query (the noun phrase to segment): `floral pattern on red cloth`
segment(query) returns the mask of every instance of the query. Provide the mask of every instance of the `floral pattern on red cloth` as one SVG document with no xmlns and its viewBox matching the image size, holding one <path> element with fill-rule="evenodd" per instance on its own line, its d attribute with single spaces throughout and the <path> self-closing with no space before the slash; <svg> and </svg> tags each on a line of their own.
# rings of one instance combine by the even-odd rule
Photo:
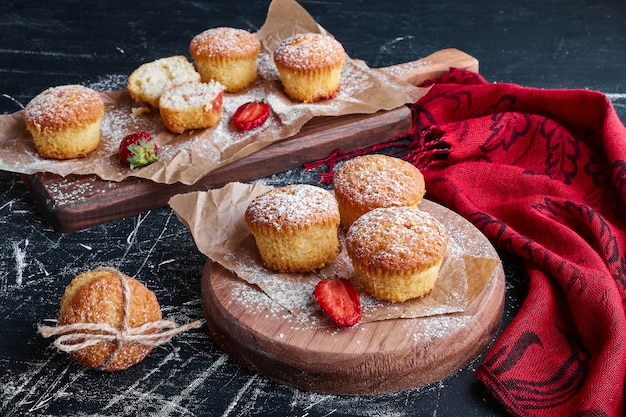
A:
<svg viewBox="0 0 626 417">
<path fill-rule="evenodd" d="M 585 90 L 528 88 L 512 84 L 487 83 L 481 75 L 454 68 L 449 73 L 428 83 L 432 89 L 411 107 L 415 123 L 407 135 L 358 152 L 367 153 L 398 146 L 399 157 L 414 161 L 425 176 L 428 197 L 452 209 L 468 219 L 486 235 L 500 251 L 511 253 L 522 259 L 528 280 L 528 293 L 519 311 L 486 354 L 475 375 L 513 416 L 623 416 L 626 369 L 626 129 L 606 96 L 600 92 Z M 353 156 L 341 154 L 330 163 Z"/>
</svg>

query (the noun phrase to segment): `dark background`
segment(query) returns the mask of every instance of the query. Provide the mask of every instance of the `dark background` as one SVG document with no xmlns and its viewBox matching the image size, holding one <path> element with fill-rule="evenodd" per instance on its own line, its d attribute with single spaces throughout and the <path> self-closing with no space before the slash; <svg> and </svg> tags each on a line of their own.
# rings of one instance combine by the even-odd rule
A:
<svg viewBox="0 0 626 417">
<path fill-rule="evenodd" d="M 0 171 L 0 271 L 0 415 L 69 415 L 243 416 L 260 415 L 293 416 L 464 416 L 503 415 L 502 411 L 472 375 L 481 358 L 443 381 L 397 394 L 368 397 L 341 397 L 304 392 L 247 371 L 222 352 L 204 328 L 180 335 L 170 343 L 155 349 L 141 364 L 118 374 L 106 374 L 80 367 L 36 333 L 36 324 L 55 317 L 63 289 L 76 274 L 98 266 L 114 266 L 142 280 L 158 297 L 165 317 L 183 323 L 202 318 L 200 279 L 205 257 L 197 251 L 190 233 L 167 207 L 70 234 L 55 233 L 45 222 L 17 174 Z M 480 60 L 480 72 L 491 82 L 509 82 L 541 88 L 582 88 L 602 91 L 611 99 L 622 120 L 626 120 L 626 1 L 540 0 L 509 2 L 452 0 L 446 1 L 305 1 L 299 2 L 321 25 L 340 40 L 351 57 L 365 60 L 373 68 L 411 61 L 448 47 L 461 49 Z M 47 87 L 71 83 L 84 84 L 99 90 L 122 88 L 129 73 L 144 62 L 175 54 L 186 54 L 191 37 L 213 26 L 234 26 L 255 32 L 264 23 L 269 1 L 116 1 L 95 2 L 48 0 L 47 1 L 5 1 L 0 4 L 0 113 L 14 113 Z M 525 280 L 517 259 L 502 253 L 508 283 L 503 328 L 520 307 L 525 293 Z M 263 179 L 267 183 L 318 182 L 315 174 L 298 169 Z"/>
</svg>

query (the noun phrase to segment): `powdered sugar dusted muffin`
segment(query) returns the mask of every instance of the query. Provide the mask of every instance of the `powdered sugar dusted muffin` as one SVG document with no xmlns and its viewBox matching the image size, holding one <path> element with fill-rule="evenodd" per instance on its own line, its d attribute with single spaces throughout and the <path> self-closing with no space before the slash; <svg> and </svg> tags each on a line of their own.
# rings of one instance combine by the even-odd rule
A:
<svg viewBox="0 0 626 417">
<path fill-rule="evenodd" d="M 81 324 L 107 325 L 117 329 L 121 327 L 125 318 L 130 328 L 136 328 L 148 323 L 159 321 L 162 317 L 160 306 L 155 295 L 140 282 L 112 268 L 102 268 L 82 273 L 75 277 L 66 288 L 60 302 L 59 325 Z M 152 346 L 133 342 L 122 342 L 113 341 L 99 343 L 71 352 L 72 357 L 78 362 L 88 367 L 101 369 L 107 371 L 117 371 L 125 369 L 143 360 L 152 351 Z M 129 302 L 125 312 L 124 291 L 121 279 L 126 280 L 129 296 Z M 100 330 L 80 330 L 86 333 L 99 334 Z M 142 334 L 156 333 L 157 329 L 151 329 Z"/>
<path fill-rule="evenodd" d="M 342 66 L 345 60 L 345 52 L 341 43 L 329 35 L 314 33 L 300 33 L 283 40 L 274 50 L 273 59 L 279 73 L 284 90 L 288 97 L 294 101 L 309 103 L 334 97 L 340 92 Z"/>
<path fill-rule="evenodd" d="M 100 141 L 101 131 L 101 121 L 104 114 L 104 104 L 100 94 L 90 88 L 78 85 L 63 85 L 45 90 L 30 101 L 24 109 L 23 116 L 27 128 L 33 137 L 36 150 L 41 157 L 57 159 L 68 159 L 82 157 L 87 155 L 96 149 Z"/>
<path fill-rule="evenodd" d="M 128 79 L 127 87 L 132 98 L 139 102 L 148 104 L 156 109 L 159 105 L 159 100 L 162 94 L 168 89 L 184 83 L 193 81 L 199 82 L 201 78 L 199 73 L 195 69 L 192 63 L 184 56 L 170 56 L 143 64 L 131 73 Z"/>
<path fill-rule="evenodd" d="M 377 154 L 370 154 L 356 157 L 343 163 L 336 171 L 333 176 L 333 185 L 341 216 L 341 225 L 347 229 L 358 217 L 375 208 L 397 206 L 416 206 L 420 203 L 425 192 L 425 184 L 423 175 L 415 166 L 408 162 L 394 157 Z"/>
<path fill-rule="evenodd" d="M 226 27 L 219 27 L 207 30 L 195 36 L 190 43 L 189 51 L 204 82 L 214 80 L 225 86 L 226 92 L 233 93 L 242 90 L 254 82 L 257 76 L 257 65 L 256 61 L 261 49 L 260 41 L 255 35 L 242 29 Z"/>
<path fill-rule="evenodd" d="M 263 264 L 268 268 L 282 272 L 305 272 L 317 269 L 334 260 L 338 252 L 339 244 L 338 240 L 339 212 L 335 199 L 329 191 L 316 186 L 301 184 L 294 184 L 273 189 L 255 198 L 246 209 L 245 220 L 255 239 Z"/>
<path fill-rule="evenodd" d="M 354 268 L 354 276 L 359 285 L 368 293 L 374 297 L 391 302 L 401 302 L 422 296 L 430 292 L 435 285 L 447 247 L 448 237 L 446 230 L 435 217 L 414 207 L 401 206 L 375 209 L 358 218 L 349 229 L 346 236 L 346 249 Z"/>
<path fill-rule="evenodd" d="M 197 82 L 188 82 L 166 90 L 159 100 L 159 111 L 162 119 L 169 130 L 174 133 L 182 133 L 186 130 L 208 128 L 217 124 L 221 118 L 224 90 L 224 86 L 214 81 L 207 82 L 209 83 Z"/>
</svg>

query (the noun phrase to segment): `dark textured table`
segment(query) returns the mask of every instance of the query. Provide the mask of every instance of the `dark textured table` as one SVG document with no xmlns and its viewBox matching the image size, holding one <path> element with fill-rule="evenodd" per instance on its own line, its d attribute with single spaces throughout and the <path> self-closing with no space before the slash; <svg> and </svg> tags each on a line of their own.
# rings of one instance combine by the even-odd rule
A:
<svg viewBox="0 0 626 417">
<path fill-rule="evenodd" d="M 190 233 L 167 206 L 67 235 L 49 228 L 17 173 L 0 172 L 0 254 L 0 414 L 6 416 L 39 415 L 85 416 L 89 415 L 224 416 L 274 415 L 279 416 L 465 416 L 502 415 L 502 411 L 472 375 L 481 358 L 441 382 L 399 393 L 368 397 L 342 397 L 304 392 L 252 373 L 223 354 L 204 327 L 178 336 L 170 343 L 156 348 L 141 364 L 119 373 L 108 374 L 82 368 L 36 333 L 36 325 L 56 316 L 64 287 L 78 272 L 104 265 L 114 266 L 142 280 L 158 296 L 165 317 L 183 323 L 202 318 L 199 283 L 206 257 L 197 251 Z M 455 47 L 479 59 L 480 72 L 490 81 L 549 88 L 585 88 L 603 91 L 611 99 L 622 120 L 626 120 L 626 4 L 621 0 L 530 0 L 514 6 L 483 0 L 471 1 L 416 2 L 412 9 L 407 1 L 336 1 L 306 1 L 300 2 L 318 22 L 341 41 L 351 57 L 363 59 L 372 67 L 382 67 L 417 59 L 440 49 Z M 92 2 L 48 0 L 27 2 L 5 1 L 0 5 L 0 113 L 12 113 L 21 109 L 31 98 L 49 86 L 76 83 L 103 90 L 123 87 L 129 73 L 141 63 L 174 54 L 186 54 L 191 37 L 213 26 L 233 26 L 255 31 L 264 23 L 269 1 L 248 2 L 224 1 L 120 1 Z M 502 253 L 508 285 L 503 327 L 516 312 L 524 298 L 525 280 L 516 258 Z M 296 182 L 317 183 L 317 174 L 297 169 L 262 180 L 272 184 Z"/>
</svg>

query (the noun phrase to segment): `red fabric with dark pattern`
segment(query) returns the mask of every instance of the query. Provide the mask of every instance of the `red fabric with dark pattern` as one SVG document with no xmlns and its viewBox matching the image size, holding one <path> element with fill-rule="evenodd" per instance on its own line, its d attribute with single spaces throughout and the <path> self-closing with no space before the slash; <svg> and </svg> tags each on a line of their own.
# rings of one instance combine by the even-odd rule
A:
<svg viewBox="0 0 626 417">
<path fill-rule="evenodd" d="M 523 259 L 529 282 L 529 292 L 519 312 L 487 354 L 476 374 L 511 414 L 523 416 L 623 416 L 626 362 L 626 130 L 604 94 L 585 90 L 541 90 L 506 84 L 488 84 L 480 76 L 456 70 L 434 82 L 432 89 L 415 107 L 415 135 L 422 136 L 437 130 L 439 139 L 450 145 L 446 161 L 422 167 L 430 196 L 464 216 L 485 233 L 498 248 L 518 255 Z"/>
<path fill-rule="evenodd" d="M 432 89 L 412 107 L 415 123 L 408 135 L 373 147 L 360 154 L 400 145 L 403 158 L 414 162 L 425 175 L 428 196 L 467 218 L 489 238 L 498 249 L 521 257 L 528 279 L 528 294 L 519 311 L 487 353 L 476 374 L 512 416 L 623 416 L 626 366 L 626 129 L 606 97 L 602 93 L 585 90 L 543 90 L 508 84 L 489 84 L 480 75 L 461 70 L 453 70 L 431 83 Z M 355 155 L 344 155 L 339 152 L 324 162 L 334 162 Z"/>
</svg>

